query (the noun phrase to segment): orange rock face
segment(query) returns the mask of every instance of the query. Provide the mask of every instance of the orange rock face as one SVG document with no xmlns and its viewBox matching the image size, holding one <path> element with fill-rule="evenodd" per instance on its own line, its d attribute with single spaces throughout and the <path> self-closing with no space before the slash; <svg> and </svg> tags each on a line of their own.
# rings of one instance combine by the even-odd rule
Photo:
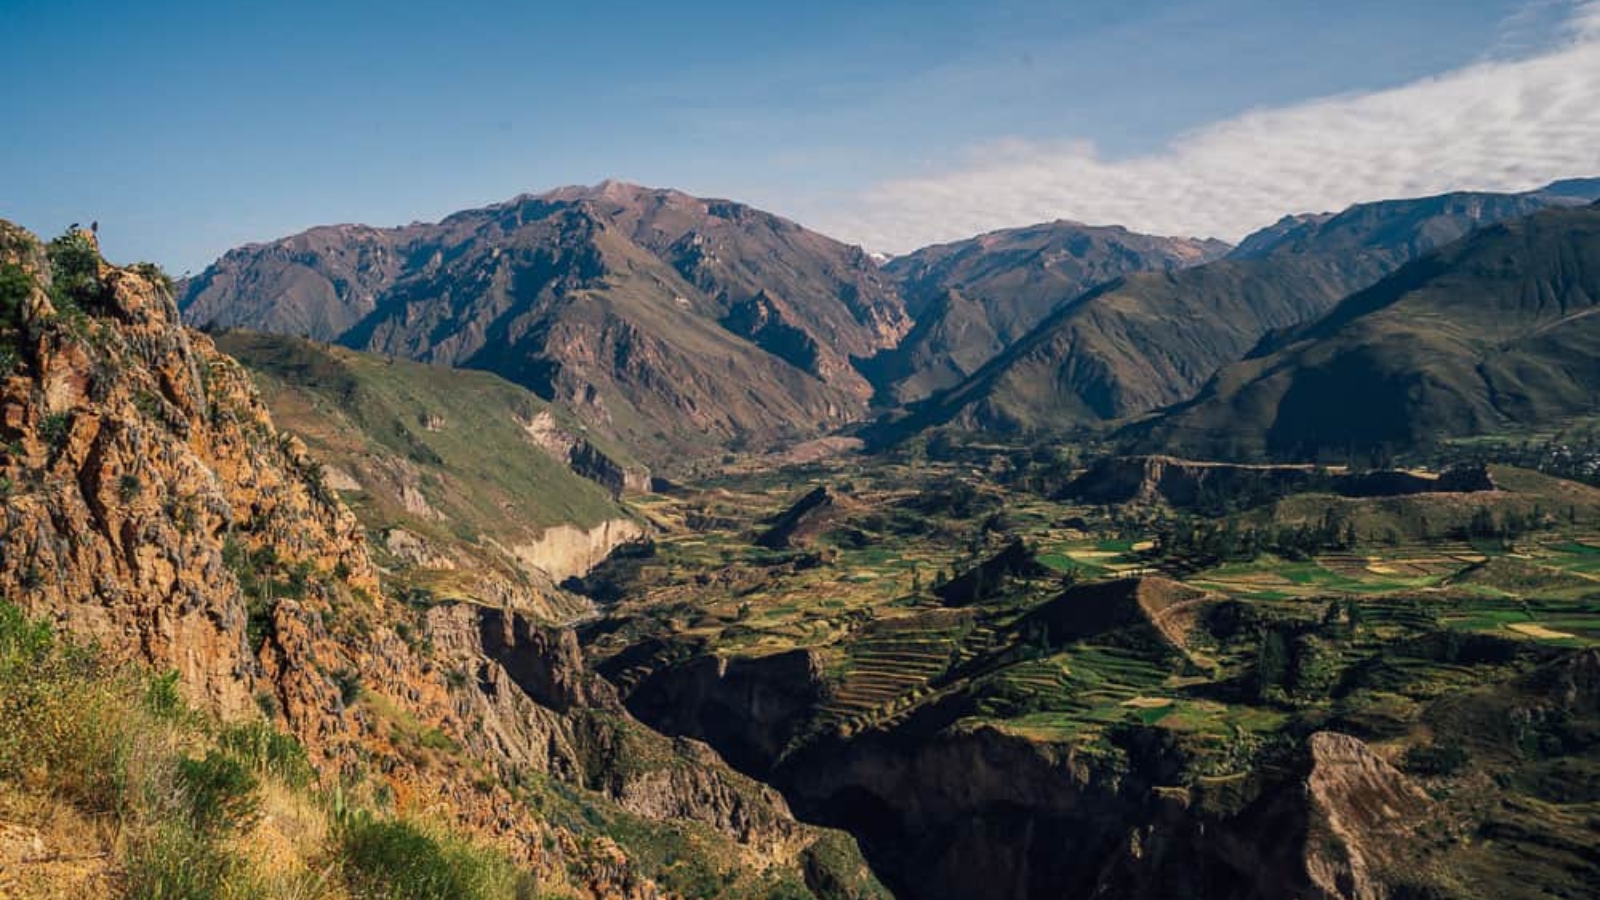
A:
<svg viewBox="0 0 1600 900">
<path fill-rule="evenodd" d="M 7 478 L 4 541 L 0 546 L 0 591 L 36 614 L 49 614 L 70 630 L 93 637 L 110 654 L 138 657 L 178 672 L 192 701 L 233 716 L 249 708 L 258 667 L 246 639 L 247 600 L 223 558 L 229 540 L 249 551 L 271 546 L 284 564 L 331 576 L 336 569 L 354 585 L 375 590 L 376 580 L 354 518 L 321 489 L 302 446 L 276 436 L 244 373 L 203 339 L 181 328 L 170 293 L 151 276 L 102 265 L 100 292 L 82 313 L 58 310 L 41 297 L 27 322 L 10 325 L 20 360 L 0 387 L 0 477 Z M 4 261 L 22 265 L 44 280 L 37 258 L 13 252 Z"/>
</svg>

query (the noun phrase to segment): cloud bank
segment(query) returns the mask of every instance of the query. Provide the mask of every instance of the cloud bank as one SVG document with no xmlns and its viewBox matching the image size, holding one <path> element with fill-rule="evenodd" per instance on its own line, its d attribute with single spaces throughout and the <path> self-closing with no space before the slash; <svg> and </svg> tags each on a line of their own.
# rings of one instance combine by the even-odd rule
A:
<svg viewBox="0 0 1600 900">
<path fill-rule="evenodd" d="M 881 182 L 816 219 L 818 228 L 876 250 L 898 253 L 991 230 L 1062 218 L 1098 223 L 1118 223 L 1143 232 L 1219 237 L 1233 241 L 1289 212 L 1338 210 L 1357 202 L 1465 189 L 1526 190 L 1560 178 L 1600 175 L 1600 0 L 1574 4 L 1561 42 L 1537 54 L 1513 60 L 1495 59 L 1381 92 L 1323 98 L 1291 106 L 1250 111 L 1178 137 L 1157 154 L 1106 160 L 1087 141 L 1005 142 L 974 149 L 965 165 L 941 174 Z"/>
</svg>

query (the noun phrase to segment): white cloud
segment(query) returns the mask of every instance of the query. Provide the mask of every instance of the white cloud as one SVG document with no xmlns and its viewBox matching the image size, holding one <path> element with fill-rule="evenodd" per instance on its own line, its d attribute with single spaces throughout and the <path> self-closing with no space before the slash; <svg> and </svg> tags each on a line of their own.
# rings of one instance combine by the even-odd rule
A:
<svg viewBox="0 0 1600 900">
<path fill-rule="evenodd" d="M 1051 143 L 1008 141 L 974 149 L 965 165 L 940 174 L 883 182 L 816 218 L 815 227 L 876 250 L 899 252 L 984 231 L 1059 218 L 1119 223 L 1144 232 L 1238 238 L 1288 212 L 1337 210 L 1357 202 L 1465 189 L 1525 190 L 1559 178 L 1600 175 L 1600 0 L 1572 4 L 1564 40 L 1540 53 L 1516 59 L 1494 59 L 1382 92 L 1324 98 L 1286 107 L 1255 110 L 1180 136 L 1158 153 L 1122 159 L 1104 159 L 1091 144 L 1077 139 Z"/>
<path fill-rule="evenodd" d="M 1575 4 L 1575 8 L 1571 21 L 1571 31 L 1580 40 L 1600 40 L 1600 0 L 1581 0 Z"/>
</svg>

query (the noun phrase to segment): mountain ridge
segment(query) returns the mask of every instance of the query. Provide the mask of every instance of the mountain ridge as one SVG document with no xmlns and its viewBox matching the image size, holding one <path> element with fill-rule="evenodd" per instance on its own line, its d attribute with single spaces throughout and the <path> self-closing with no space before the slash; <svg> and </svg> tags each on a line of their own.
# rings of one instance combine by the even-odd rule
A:
<svg viewBox="0 0 1600 900">
<path fill-rule="evenodd" d="M 1032 330 L 959 385 L 911 406 L 903 416 L 882 418 L 865 431 L 878 444 L 941 425 L 1006 432 L 1063 431 L 1134 416 L 1189 399 L 1219 368 L 1266 348 L 1275 333 L 1315 319 L 1352 292 L 1374 283 L 1413 257 L 1488 222 L 1517 217 L 1552 205 L 1531 194 L 1458 193 L 1357 205 L 1335 216 L 1291 216 L 1241 243 L 1247 254 L 1173 272 L 1133 272 L 1060 306 Z"/>
<path fill-rule="evenodd" d="M 738 203 L 612 182 L 589 188 L 567 188 L 455 213 L 437 222 L 384 231 L 356 226 L 330 226 L 228 254 L 187 285 L 182 305 L 189 321 L 309 336 L 364 350 L 493 371 L 563 405 L 656 462 L 674 462 L 735 446 L 768 447 L 785 440 L 816 436 L 862 414 L 873 390 L 850 362 L 893 344 L 910 326 L 895 286 L 861 250 L 815 234 L 786 219 Z"/>
<path fill-rule="evenodd" d="M 884 270 L 900 279 L 907 308 L 915 323 L 903 341 L 860 365 L 884 399 L 902 403 L 917 400 L 954 385 L 1022 337 L 1058 306 L 1098 285 L 1134 271 L 1180 269 L 1221 258 L 1231 247 L 1220 240 L 1143 235 L 1119 225 L 1093 226 L 1065 219 L 990 232 L 969 239 L 933 245 L 887 262 Z"/>
<path fill-rule="evenodd" d="M 1416 446 L 1421 441 L 1552 422 L 1600 407 L 1600 382 L 1594 362 L 1600 352 L 1600 318 L 1595 318 L 1600 285 L 1600 206 L 1552 209 L 1488 226 L 1413 262 L 1367 290 L 1352 295 L 1320 319 L 1286 334 L 1276 350 L 1221 370 L 1196 398 L 1129 430 L 1138 443 L 1227 456 L 1313 456 L 1321 452 Z"/>
</svg>

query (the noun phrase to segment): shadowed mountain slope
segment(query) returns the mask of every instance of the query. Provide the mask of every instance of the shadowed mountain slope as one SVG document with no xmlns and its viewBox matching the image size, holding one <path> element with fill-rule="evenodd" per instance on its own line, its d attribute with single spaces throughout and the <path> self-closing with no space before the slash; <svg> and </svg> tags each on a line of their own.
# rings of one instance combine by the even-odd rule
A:
<svg viewBox="0 0 1600 900">
<path fill-rule="evenodd" d="M 1350 297 L 1321 320 L 1283 337 L 1280 350 L 1224 369 L 1193 401 L 1134 429 L 1141 443 L 1217 455 L 1306 457 L 1320 453 L 1416 444 L 1440 438 L 1547 424 L 1600 408 L 1600 207 L 1552 210 L 1486 228 L 1406 267 L 1373 287 Z"/>
<path fill-rule="evenodd" d="M 1118 226 L 1090 226 L 1067 220 L 998 231 L 967 240 L 927 247 L 888 263 L 885 270 L 902 279 L 902 292 L 916 325 L 900 346 L 882 353 L 862 367 L 886 399 L 906 403 L 957 383 L 1023 335 L 1058 306 L 1094 286 L 1134 271 L 1179 269 L 1212 261 L 1230 250 L 1222 241 L 1142 235 Z"/>
<path fill-rule="evenodd" d="M 1552 202 L 1533 195 L 1461 194 L 1358 205 L 1336 216 L 1292 217 L 1245 241 L 1235 256 L 1183 271 L 1132 273 L 1059 307 L 1036 328 L 958 386 L 917 405 L 901 420 L 880 422 L 871 433 L 882 440 L 944 424 L 1006 432 L 1062 430 L 1132 416 L 1188 399 L 1221 367 L 1244 357 L 1275 333 L 1317 318 L 1348 294 L 1368 286 L 1411 259 L 1485 224 L 1534 212 Z"/>
</svg>

